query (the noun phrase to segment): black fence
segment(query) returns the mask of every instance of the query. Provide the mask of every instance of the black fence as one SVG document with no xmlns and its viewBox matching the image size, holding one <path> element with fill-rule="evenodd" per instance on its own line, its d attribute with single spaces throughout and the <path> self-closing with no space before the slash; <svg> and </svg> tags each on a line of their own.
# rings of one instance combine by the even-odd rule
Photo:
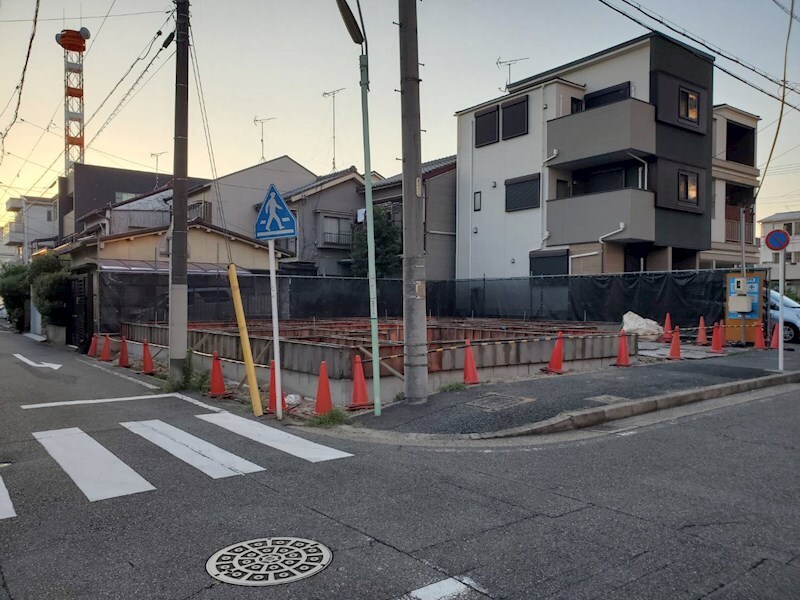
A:
<svg viewBox="0 0 800 600">
<path fill-rule="evenodd" d="M 644 317 L 661 321 L 668 310 L 675 324 L 684 326 L 695 325 L 701 314 L 709 324 L 724 317 L 726 270 L 699 270 L 695 271 L 568 276 L 545 276 L 532 278 L 428 281 L 426 287 L 428 313 L 436 317 L 512 318 L 541 320 L 620 321 L 624 312 L 633 311 Z M 279 315 L 283 319 L 369 317 L 368 280 L 355 278 L 280 276 L 278 280 Z M 169 283 L 167 274 L 102 272 L 99 278 L 100 324 L 102 331 L 118 331 L 121 322 L 141 322 L 168 321 Z M 190 322 L 234 321 L 235 317 L 227 274 L 189 275 L 188 305 Z M 270 284 L 268 275 L 239 275 L 239 282 L 245 313 L 248 319 L 266 319 L 271 317 Z M 402 316 L 402 281 L 395 279 L 377 281 L 379 317 L 398 317 Z"/>
</svg>

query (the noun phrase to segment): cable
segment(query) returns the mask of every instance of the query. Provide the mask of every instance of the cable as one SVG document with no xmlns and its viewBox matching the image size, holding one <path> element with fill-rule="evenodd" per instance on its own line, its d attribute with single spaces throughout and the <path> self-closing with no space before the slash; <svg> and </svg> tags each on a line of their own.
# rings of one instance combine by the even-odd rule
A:
<svg viewBox="0 0 800 600">
<path fill-rule="evenodd" d="M 0 119 L 3 116 L 13 100 L 19 89 L 19 85 L 17 85 L 12 92 L 11 96 L 10 96 L 8 101 L 0 114 Z"/>
<path fill-rule="evenodd" d="M 32 30 L 27 49 L 24 63 L 19 83 L 17 87 L 17 101 L 13 117 L 11 122 L 0 135 L 0 167 L 4 159 L 5 149 L 5 140 L 10 130 L 16 122 L 18 118 L 27 69 L 31 53 L 33 43 L 36 35 L 38 22 L 38 17 L 40 5 L 40 0 L 36 0 Z"/>
<path fill-rule="evenodd" d="M 67 18 L 65 17 L 43 18 L 39 19 L 40 22 L 51 21 L 62 21 L 66 19 L 73 20 L 88 20 L 114 18 L 154 14 L 162 14 L 170 11 L 159 10 L 157 11 L 146 11 L 127 13 L 120 13 L 112 15 L 85 16 L 71 17 Z M 30 21 L 32 19 L 8 19 L 4 20 L 0 20 L 0 23 L 17 23 Z"/>
<path fill-rule="evenodd" d="M 797 21 L 800 22 L 800 18 L 782 4 L 776 0 L 772 0 L 773 3 L 792 18 Z"/>
<path fill-rule="evenodd" d="M 112 0 L 111 4 L 98 29 L 95 33 L 92 39 L 92 43 L 91 44 L 84 54 L 84 58 L 89 52 L 97 41 L 97 38 L 102 30 L 108 18 L 110 13 L 114 6 L 117 0 Z"/>
<path fill-rule="evenodd" d="M 786 84 L 788 61 L 788 52 L 793 20 L 792 16 L 794 11 L 795 0 L 791 0 L 789 24 L 786 38 L 783 71 L 783 84 L 781 90 L 781 105 L 776 129 L 769 155 L 760 180 L 759 185 L 754 194 L 754 202 L 756 201 L 763 186 L 776 145 L 781 127 L 784 110 L 786 91 L 787 87 Z"/>
</svg>

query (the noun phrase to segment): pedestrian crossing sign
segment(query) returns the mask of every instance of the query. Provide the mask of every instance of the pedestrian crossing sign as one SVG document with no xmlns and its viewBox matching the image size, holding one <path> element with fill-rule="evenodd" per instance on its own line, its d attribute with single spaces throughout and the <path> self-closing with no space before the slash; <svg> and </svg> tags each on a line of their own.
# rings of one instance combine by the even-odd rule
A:
<svg viewBox="0 0 800 600">
<path fill-rule="evenodd" d="M 279 193 L 274 184 L 271 184 L 260 209 L 254 226 L 254 237 L 258 240 L 266 240 L 297 237 L 297 224 L 296 219 Z"/>
</svg>

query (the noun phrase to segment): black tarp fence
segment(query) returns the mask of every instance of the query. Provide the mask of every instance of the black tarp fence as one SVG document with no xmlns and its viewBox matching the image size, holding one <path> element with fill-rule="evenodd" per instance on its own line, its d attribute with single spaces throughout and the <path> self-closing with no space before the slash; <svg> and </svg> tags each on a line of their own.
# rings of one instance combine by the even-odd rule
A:
<svg viewBox="0 0 800 600">
<path fill-rule="evenodd" d="M 686 327 L 695 326 L 701 314 L 709 324 L 724 318 L 726 270 L 699 270 L 693 271 L 631 273 L 610 275 L 546 276 L 525 278 L 428 281 L 426 288 L 428 313 L 433 317 L 498 318 L 619 322 L 625 312 L 632 311 L 644 317 L 662 321 L 666 312 L 670 312 L 673 323 Z M 357 278 L 278 276 L 279 315 L 283 319 L 340 318 L 345 317 L 364 318 L 369 316 L 368 280 Z M 168 320 L 169 279 L 166 273 L 100 272 L 99 277 L 100 327 L 103 332 L 117 332 L 122 322 L 164 322 Z M 234 321 L 235 317 L 227 274 L 189 274 L 188 308 L 190 322 Z M 271 318 L 269 275 L 238 275 L 245 315 L 250 320 Z M 402 313 L 402 282 L 396 278 L 377 281 L 379 317 L 400 317 Z"/>
</svg>

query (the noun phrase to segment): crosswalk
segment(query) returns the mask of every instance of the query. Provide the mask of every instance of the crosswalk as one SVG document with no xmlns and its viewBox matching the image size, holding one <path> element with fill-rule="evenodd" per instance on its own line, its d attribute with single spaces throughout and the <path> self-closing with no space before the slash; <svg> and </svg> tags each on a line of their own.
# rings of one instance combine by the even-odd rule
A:
<svg viewBox="0 0 800 600">
<path fill-rule="evenodd" d="M 154 486 L 121 459 L 88 434 L 76 427 L 35 432 L 33 436 L 87 498 L 91 502 L 156 490 Z M 143 439 L 213 479 L 217 479 L 260 472 L 265 468 L 166 422 L 156 419 L 120 423 L 121 427 Z M 311 463 L 351 457 L 349 453 L 316 443 L 258 422 L 226 412 L 196 415 L 199 419 L 250 440 Z M 9 491 L 0 476 L 0 520 L 17 516 Z"/>
</svg>

